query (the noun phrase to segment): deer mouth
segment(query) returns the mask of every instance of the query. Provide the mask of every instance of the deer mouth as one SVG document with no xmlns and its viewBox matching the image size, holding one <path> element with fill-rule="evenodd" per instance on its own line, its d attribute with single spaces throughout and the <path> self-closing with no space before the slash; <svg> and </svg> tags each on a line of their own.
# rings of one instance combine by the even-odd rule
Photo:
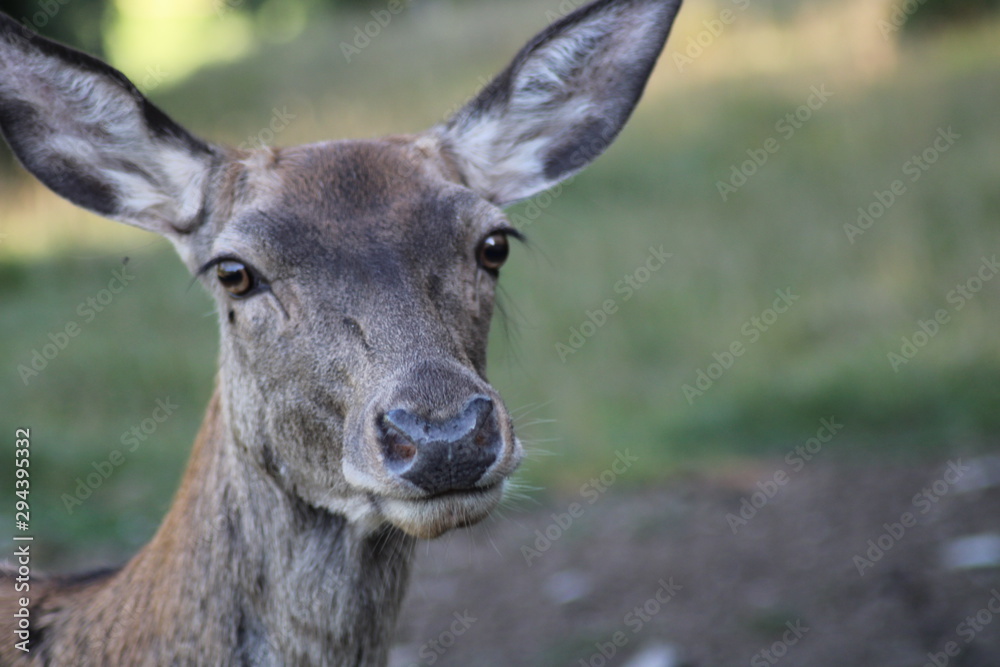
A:
<svg viewBox="0 0 1000 667">
<path fill-rule="evenodd" d="M 501 481 L 486 487 L 463 490 L 454 490 L 423 498 L 403 498 L 383 496 L 378 500 L 383 515 L 387 521 L 407 534 L 420 539 L 430 539 L 435 538 L 453 529 L 474 525 L 488 516 L 492 510 L 498 506 L 503 496 L 505 482 Z"/>
</svg>

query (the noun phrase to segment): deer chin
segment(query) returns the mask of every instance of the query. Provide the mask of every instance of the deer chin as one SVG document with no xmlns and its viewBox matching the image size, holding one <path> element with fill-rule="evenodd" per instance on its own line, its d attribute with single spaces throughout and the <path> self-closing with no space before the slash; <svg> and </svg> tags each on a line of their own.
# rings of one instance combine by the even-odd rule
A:
<svg viewBox="0 0 1000 667">
<path fill-rule="evenodd" d="M 473 525 L 484 519 L 502 501 L 508 477 L 517 467 L 521 457 L 520 441 L 516 441 L 508 458 L 501 462 L 501 469 L 493 470 L 479 486 L 429 495 L 409 485 L 404 485 L 378 477 L 353 461 L 350 457 L 345 457 L 342 470 L 346 482 L 355 494 L 349 503 L 342 497 L 327 497 L 322 506 L 345 514 L 356 524 L 371 527 L 386 522 L 410 536 L 421 539 L 432 539 L 454 529 Z"/>
<path fill-rule="evenodd" d="M 468 491 L 452 492 L 424 499 L 406 499 L 384 496 L 379 499 L 379 504 L 382 514 L 389 523 L 411 536 L 421 539 L 433 539 L 452 529 L 470 526 L 484 519 L 500 502 L 503 496 L 505 482 L 500 482 L 489 487 Z"/>
</svg>

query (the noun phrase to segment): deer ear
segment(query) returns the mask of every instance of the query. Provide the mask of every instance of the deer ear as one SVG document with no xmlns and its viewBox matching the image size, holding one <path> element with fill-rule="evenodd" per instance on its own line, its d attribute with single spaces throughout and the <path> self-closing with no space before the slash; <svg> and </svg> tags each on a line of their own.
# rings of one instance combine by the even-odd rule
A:
<svg viewBox="0 0 1000 667">
<path fill-rule="evenodd" d="M 468 186 L 498 205 L 505 205 L 542 191 L 579 170 L 604 151 L 616 137 L 637 104 L 679 8 L 681 0 L 599 0 L 564 17 L 531 40 L 506 69 L 484 88 L 481 94 L 435 131 Z"/>
<path fill-rule="evenodd" d="M 107 217 L 170 236 L 190 231 L 197 225 L 203 208 L 208 177 L 216 154 L 213 148 L 189 134 L 143 97 L 127 77 L 97 59 L 45 39 L 24 28 L 0 12 L 0 130 L 23 165 L 49 188 L 73 203 Z"/>
</svg>

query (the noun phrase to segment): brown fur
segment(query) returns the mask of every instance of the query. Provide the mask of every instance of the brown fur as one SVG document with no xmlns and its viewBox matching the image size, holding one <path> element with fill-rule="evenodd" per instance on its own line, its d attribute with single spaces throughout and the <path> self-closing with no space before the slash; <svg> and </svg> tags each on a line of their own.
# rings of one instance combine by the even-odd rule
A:
<svg viewBox="0 0 1000 667">
<path fill-rule="evenodd" d="M 262 471 L 246 464 L 228 434 L 219 394 L 214 394 L 174 504 L 154 538 L 121 571 L 85 584 L 65 587 L 59 579 L 33 579 L 30 612 L 36 640 L 31 654 L 18 653 L 7 641 L 0 646 L 2 664 L 102 665 L 341 664 L 382 664 L 396 610 L 402 598 L 413 540 L 392 529 L 367 536 L 346 549 L 342 534 L 352 528 L 340 517 L 317 511 L 284 492 Z M 5 585 L 0 593 L 0 634 L 13 637 L 11 589 Z M 333 660 L 349 646 L 361 660 Z M 318 642 L 297 641 L 302 636 L 316 637 Z"/>
</svg>

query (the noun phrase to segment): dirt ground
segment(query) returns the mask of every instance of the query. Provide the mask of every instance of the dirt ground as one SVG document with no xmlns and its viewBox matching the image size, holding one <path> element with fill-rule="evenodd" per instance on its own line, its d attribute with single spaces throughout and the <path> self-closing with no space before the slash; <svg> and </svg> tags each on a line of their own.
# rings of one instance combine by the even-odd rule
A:
<svg viewBox="0 0 1000 667">
<path fill-rule="evenodd" d="M 662 488 L 637 491 L 611 487 L 598 496 L 591 487 L 543 508 L 506 511 L 504 518 L 420 546 L 414 576 L 402 615 L 391 665 L 542 666 L 712 667 L 742 665 L 990 667 L 1000 666 L 1000 457 L 982 457 L 906 466 L 858 466 L 809 464 L 796 473 L 782 461 L 705 476 L 681 475 Z"/>
</svg>

